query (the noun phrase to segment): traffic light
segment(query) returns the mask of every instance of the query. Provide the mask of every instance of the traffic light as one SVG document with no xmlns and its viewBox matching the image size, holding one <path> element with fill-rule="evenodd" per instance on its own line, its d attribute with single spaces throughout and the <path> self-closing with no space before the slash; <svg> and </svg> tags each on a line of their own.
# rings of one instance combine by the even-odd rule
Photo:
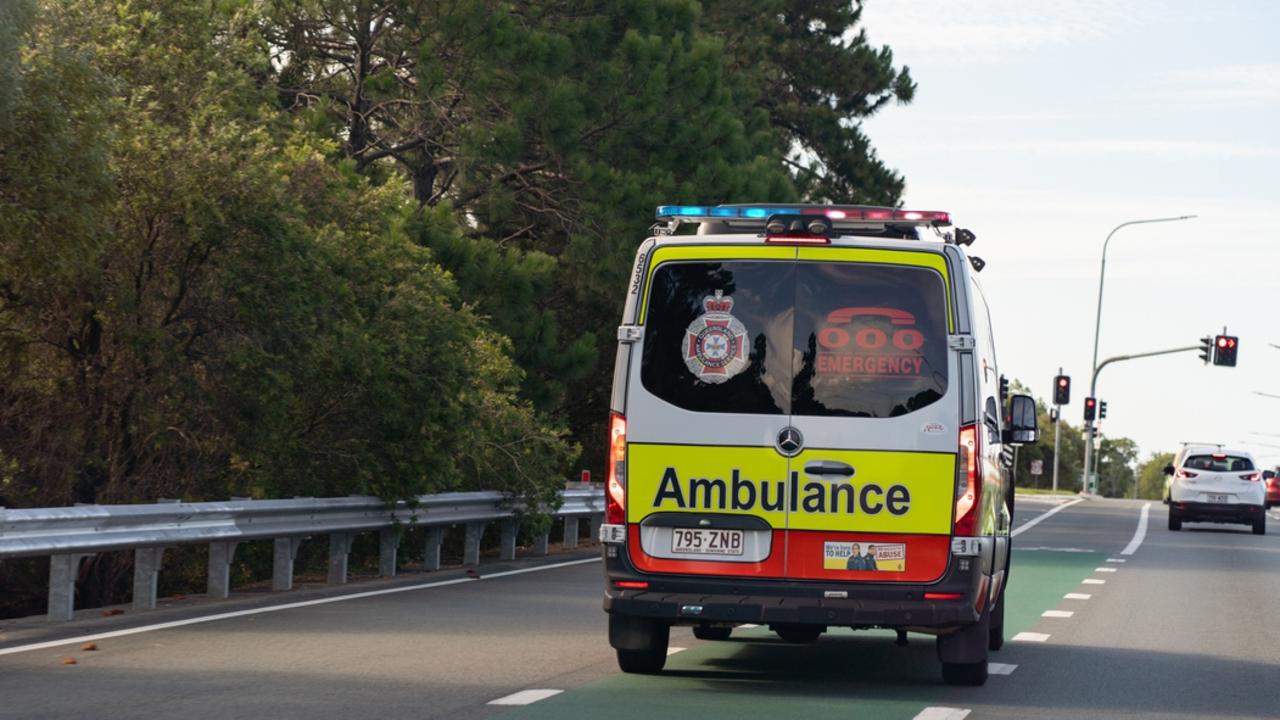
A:
<svg viewBox="0 0 1280 720">
<path fill-rule="evenodd" d="M 1107 401 L 1100 401 L 1098 405 L 1098 420 L 1105 419 L 1107 415 Z"/>
<path fill-rule="evenodd" d="M 1070 377 L 1066 375 L 1057 375 L 1054 380 L 1054 405 L 1064 405 L 1069 404 L 1070 390 Z"/>
<path fill-rule="evenodd" d="M 1206 336 L 1200 339 L 1201 348 L 1199 356 L 1207 366 L 1213 358 L 1214 346 L 1214 339 L 1210 337 Z"/>
<path fill-rule="evenodd" d="M 1086 397 L 1084 407 L 1084 420 L 1090 422 L 1095 420 L 1097 405 L 1097 400 L 1093 397 Z"/>
<path fill-rule="evenodd" d="M 1010 382 L 1005 376 L 1001 375 L 999 378 L 999 393 L 1001 404 L 1002 406 L 1006 404 L 1009 396 Z"/>
<path fill-rule="evenodd" d="M 1219 335 L 1215 337 L 1214 347 L 1213 362 L 1215 365 L 1236 367 L 1239 340 L 1237 336 Z"/>
</svg>

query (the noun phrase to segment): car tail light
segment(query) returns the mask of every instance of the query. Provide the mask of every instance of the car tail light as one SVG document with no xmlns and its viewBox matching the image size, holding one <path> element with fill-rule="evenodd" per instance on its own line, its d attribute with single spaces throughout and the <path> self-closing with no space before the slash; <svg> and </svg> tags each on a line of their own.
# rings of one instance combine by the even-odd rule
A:
<svg viewBox="0 0 1280 720">
<path fill-rule="evenodd" d="M 924 592 L 924 600 L 958 600 L 963 597 L 961 593 L 933 592 Z"/>
<path fill-rule="evenodd" d="M 610 413 L 609 452 L 607 472 L 606 522 L 612 524 L 625 524 L 626 448 L 626 421 L 624 416 L 618 413 Z"/>
<path fill-rule="evenodd" d="M 959 433 L 959 444 L 957 460 L 956 503 L 954 534 L 958 536 L 974 536 L 978 534 L 978 520 L 980 513 L 981 473 L 980 448 L 977 424 L 962 426 Z"/>
<path fill-rule="evenodd" d="M 1259 481 L 1261 477 L 1260 473 L 1256 472 L 1239 475 L 1240 479 L 1250 481 Z"/>
<path fill-rule="evenodd" d="M 1198 473 L 1191 472 L 1184 469 L 1178 469 L 1175 473 L 1175 477 L 1181 479 L 1192 478 L 1197 477 Z"/>
</svg>

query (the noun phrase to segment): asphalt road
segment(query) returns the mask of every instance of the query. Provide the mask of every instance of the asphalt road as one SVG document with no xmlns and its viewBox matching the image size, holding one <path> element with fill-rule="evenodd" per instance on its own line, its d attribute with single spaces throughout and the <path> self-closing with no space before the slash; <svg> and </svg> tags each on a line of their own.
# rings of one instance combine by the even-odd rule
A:
<svg viewBox="0 0 1280 720">
<path fill-rule="evenodd" d="M 0 636 L 0 718 L 444 718 L 786 718 L 960 718 L 968 718 L 1280 717 L 1274 686 L 1280 672 L 1280 517 L 1273 517 L 1272 535 L 1255 537 L 1244 527 L 1187 524 L 1179 534 L 1166 530 L 1164 506 L 1151 503 L 1147 533 L 1134 549 L 1142 502 L 1088 500 L 1060 507 L 1057 499 L 1020 498 L 1007 623 L 1008 644 L 990 658 L 998 671 L 982 689 L 942 685 L 931 637 L 912 635 L 908 647 L 897 647 L 890 633 L 837 631 L 806 647 L 784 644 L 763 628 L 738 629 L 728 642 L 698 642 L 686 628 L 673 630 L 668 670 L 658 677 L 620 675 L 606 640 L 596 551 L 480 567 L 481 580 L 459 571 L 412 575 L 345 588 L 248 597 L 220 603 L 180 603 L 165 610 L 110 618 L 90 617 L 67 625 L 7 624 Z M 522 707 L 489 704 L 518 692 Z"/>
</svg>

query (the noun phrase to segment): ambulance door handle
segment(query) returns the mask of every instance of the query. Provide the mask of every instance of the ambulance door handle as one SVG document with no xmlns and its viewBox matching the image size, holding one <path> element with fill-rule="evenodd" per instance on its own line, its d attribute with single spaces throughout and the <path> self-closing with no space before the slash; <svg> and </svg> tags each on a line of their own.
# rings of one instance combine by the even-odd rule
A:
<svg viewBox="0 0 1280 720">
<path fill-rule="evenodd" d="M 806 475 L 825 477 L 823 478 L 845 478 L 852 477 L 855 473 L 854 468 L 847 464 L 835 461 L 823 460 L 808 463 L 803 467 Z"/>
</svg>

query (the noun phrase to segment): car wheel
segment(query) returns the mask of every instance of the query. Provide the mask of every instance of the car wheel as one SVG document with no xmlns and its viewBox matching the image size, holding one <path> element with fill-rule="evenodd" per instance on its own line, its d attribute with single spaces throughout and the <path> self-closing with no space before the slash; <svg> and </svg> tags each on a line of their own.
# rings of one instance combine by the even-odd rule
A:
<svg viewBox="0 0 1280 720">
<path fill-rule="evenodd" d="M 1177 515 L 1175 511 L 1171 508 L 1169 512 L 1168 521 L 1168 529 L 1171 531 L 1180 531 L 1182 526 L 1182 519 Z"/>
<path fill-rule="evenodd" d="M 784 625 L 772 627 L 773 631 L 783 640 L 790 643 L 801 644 L 813 643 L 817 641 L 823 630 L 822 626 L 799 625 Z"/>
<path fill-rule="evenodd" d="M 1254 535 L 1266 535 L 1266 518 L 1265 514 L 1263 514 L 1253 522 L 1252 529 Z"/>
<path fill-rule="evenodd" d="M 986 661 L 973 663 L 942 663 L 942 675 L 945 682 L 950 685 L 969 686 L 984 686 L 988 678 L 988 665 Z"/>
<path fill-rule="evenodd" d="M 732 627 L 726 626 L 708 626 L 700 625 L 693 628 L 693 635 L 700 640 L 719 641 L 728 640 L 732 632 Z"/>
</svg>

